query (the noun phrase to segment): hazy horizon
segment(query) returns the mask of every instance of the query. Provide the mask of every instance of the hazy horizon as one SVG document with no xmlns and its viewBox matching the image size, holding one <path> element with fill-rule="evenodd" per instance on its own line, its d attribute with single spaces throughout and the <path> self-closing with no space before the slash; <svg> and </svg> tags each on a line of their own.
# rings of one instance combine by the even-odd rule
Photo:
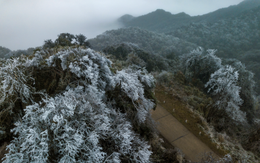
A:
<svg viewBox="0 0 260 163">
<path fill-rule="evenodd" d="M 224 0 L 215 0 L 213 1 L 203 0 L 133 0 L 128 2 L 119 0 L 109 0 L 105 1 L 99 0 L 47 0 L 43 1 L 37 0 L 22 0 L 18 1 L 12 0 L 0 0 L 0 45 L 8 48 L 12 50 L 25 49 L 32 47 L 41 46 L 46 39 L 55 39 L 59 33 L 84 34 L 88 38 L 92 38 L 99 34 L 103 33 L 107 30 L 120 28 L 120 25 L 115 21 L 123 15 L 128 14 L 135 16 L 143 15 L 159 9 L 163 9 L 174 14 L 184 12 L 192 16 L 205 14 L 232 5 L 236 5 L 244 0 L 229 0 L 229 3 Z"/>
</svg>

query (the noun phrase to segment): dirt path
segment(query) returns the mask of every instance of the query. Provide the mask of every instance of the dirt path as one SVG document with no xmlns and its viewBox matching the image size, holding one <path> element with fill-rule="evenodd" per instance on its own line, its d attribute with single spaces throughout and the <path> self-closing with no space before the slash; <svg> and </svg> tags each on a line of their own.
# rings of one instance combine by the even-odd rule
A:
<svg viewBox="0 0 260 163">
<path fill-rule="evenodd" d="M 165 109 L 160 105 L 158 103 L 156 110 L 151 112 L 152 116 L 152 117 L 158 124 L 157 123 L 157 128 L 162 135 L 163 136 L 174 146 L 178 148 L 184 153 L 186 157 L 192 161 L 199 161 L 204 153 L 206 152 L 210 152 L 212 153 L 214 157 L 219 158 L 215 153 L 213 153 L 211 149 L 202 142 L 194 135 L 187 129 L 174 117 Z"/>
</svg>

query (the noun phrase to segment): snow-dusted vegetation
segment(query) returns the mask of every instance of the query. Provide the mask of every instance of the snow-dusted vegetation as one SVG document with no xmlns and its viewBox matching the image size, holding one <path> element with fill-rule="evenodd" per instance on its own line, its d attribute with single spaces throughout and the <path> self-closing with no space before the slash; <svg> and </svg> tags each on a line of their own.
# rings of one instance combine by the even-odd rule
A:
<svg viewBox="0 0 260 163">
<path fill-rule="evenodd" d="M 208 87 L 208 92 L 212 92 L 213 95 L 217 95 L 216 104 L 216 106 L 220 109 L 224 108 L 226 112 L 230 115 L 231 118 L 237 121 L 244 122 L 245 122 L 246 117 L 245 119 L 246 114 L 241 111 L 239 106 L 242 105 L 243 101 L 240 97 L 239 92 L 240 94 L 241 87 L 237 86 L 238 78 L 238 72 L 234 70 L 235 69 L 230 66 L 224 66 L 212 74 L 209 80 L 204 87 Z"/>
<path fill-rule="evenodd" d="M 121 29 L 108 31 L 102 34 L 97 36 L 96 38 L 88 40 L 92 46 L 95 50 L 102 50 L 108 46 L 110 46 L 123 43 L 133 43 L 142 49 L 152 54 L 166 55 L 167 54 L 171 52 L 173 52 L 179 55 L 186 53 L 195 48 L 196 48 L 197 45 L 178 38 L 179 37 L 175 37 L 143 30 L 144 29 L 129 27 L 131 28 L 123 28 Z"/>
<path fill-rule="evenodd" d="M 250 71 L 246 70 L 245 66 L 240 62 L 236 60 L 225 60 L 224 65 L 219 57 L 215 56 L 216 50 L 207 50 L 207 52 L 204 51 L 203 48 L 199 47 L 189 53 L 181 56 L 181 69 L 184 73 L 186 80 L 191 81 L 195 79 L 198 80 L 199 85 L 203 85 L 206 89 L 208 94 L 211 95 L 215 102 L 215 106 L 220 110 L 224 110 L 232 119 L 238 122 L 245 122 L 246 117 L 246 113 L 248 113 L 247 119 L 251 122 L 254 117 L 252 114 L 252 108 L 254 108 L 254 90 L 253 92 L 254 84 L 253 75 Z M 251 106 L 244 108 L 242 112 L 240 106 Z"/>
<path fill-rule="evenodd" d="M 111 62 L 99 53 L 90 49 L 76 48 L 64 48 L 55 53 L 54 50 L 44 50 L 36 52 L 35 56 L 30 58 L 23 56 L 11 59 L 1 60 L 1 105 L 9 105 L 8 110 L 2 110 L 1 115 L 11 116 L 18 113 L 11 121 L 16 123 L 12 132 L 15 136 L 10 145 L 7 147 L 9 151 L 5 157 L 3 162 L 97 162 L 120 162 L 124 160 L 128 160 L 132 162 L 151 162 L 150 157 L 152 153 L 150 144 L 133 130 L 145 122 L 149 116 L 149 112 L 155 105 L 154 100 L 147 97 L 147 92 L 151 91 L 154 85 L 154 78 L 142 69 L 134 71 L 130 68 L 114 73 L 110 72 Z M 41 75 L 47 75 L 42 72 L 49 70 L 49 75 L 55 73 L 58 80 L 51 84 L 56 85 L 51 89 L 43 89 L 50 86 L 45 84 L 52 76 L 43 76 L 44 80 L 38 77 Z M 120 101 L 125 103 L 124 110 L 117 102 L 116 96 L 125 97 Z M 22 105 L 20 110 L 14 107 L 18 102 Z M 112 93 L 120 90 L 120 94 Z M 134 117 L 132 120 L 128 117 Z"/>
</svg>

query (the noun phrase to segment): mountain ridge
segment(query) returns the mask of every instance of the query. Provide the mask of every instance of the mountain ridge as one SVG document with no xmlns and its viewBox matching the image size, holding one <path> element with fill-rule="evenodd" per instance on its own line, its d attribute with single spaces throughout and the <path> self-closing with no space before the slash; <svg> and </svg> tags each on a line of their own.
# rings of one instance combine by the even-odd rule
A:
<svg viewBox="0 0 260 163">
<path fill-rule="evenodd" d="M 205 22 L 214 23 L 220 20 L 234 17 L 238 16 L 243 13 L 243 12 L 248 11 L 257 7 L 260 6 L 260 1 L 256 0 L 246 0 L 236 5 L 233 5 L 228 7 L 219 9 L 215 11 L 203 15 L 195 16 L 191 16 L 183 12 L 175 14 L 172 14 L 162 9 L 157 9 L 157 10 L 144 15 L 142 15 L 138 17 L 132 17 L 132 19 L 126 22 L 124 22 L 120 21 L 122 17 L 121 16 L 118 20 L 126 27 L 138 27 L 156 32 L 165 33 L 169 32 L 181 27 L 181 26 L 190 24 L 191 23 Z"/>
</svg>

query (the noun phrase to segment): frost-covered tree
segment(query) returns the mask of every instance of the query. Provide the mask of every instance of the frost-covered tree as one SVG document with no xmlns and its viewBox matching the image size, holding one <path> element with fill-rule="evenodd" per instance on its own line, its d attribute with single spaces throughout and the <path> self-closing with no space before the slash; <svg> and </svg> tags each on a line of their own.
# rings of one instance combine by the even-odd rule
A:
<svg viewBox="0 0 260 163">
<path fill-rule="evenodd" d="M 216 97 L 216 101 L 215 104 L 219 109 L 223 109 L 233 120 L 240 122 L 245 122 L 246 120 L 245 115 L 246 117 L 246 113 L 245 113 L 240 110 L 240 106 L 243 104 L 243 100 L 240 97 L 240 95 L 241 87 L 237 86 L 238 82 L 239 74 L 234 68 L 228 65 L 229 66 L 224 66 L 212 74 L 209 80 L 205 85 L 206 88 L 208 88 L 208 92 L 212 94 L 212 95 Z"/>
<path fill-rule="evenodd" d="M 250 123 L 252 123 L 255 116 L 255 109 L 254 111 L 255 105 L 255 87 L 254 74 L 250 71 L 246 69 L 246 66 L 239 61 L 235 59 L 228 59 L 223 63 L 231 65 L 239 74 L 237 85 L 240 87 L 241 87 L 240 96 L 243 100 L 244 102 L 242 106 L 241 105 L 241 110 L 247 113 L 247 118 Z"/>
<path fill-rule="evenodd" d="M 52 55 L 48 55 L 50 51 L 43 51 L 37 52 L 32 59 L 21 57 L 24 61 L 13 60 L 3 61 L 3 73 L 1 81 L 10 80 L 10 82 L 1 82 L 4 83 L 14 83 L 14 87 L 7 85 L 3 87 L 3 91 L 16 90 L 24 100 L 24 105 L 29 98 L 31 103 L 27 104 L 23 118 L 15 123 L 16 127 L 12 130 L 16 136 L 8 147 L 8 152 L 3 160 L 4 163 L 11 162 L 107 162 L 123 162 L 127 161 L 141 163 L 150 162 L 151 151 L 147 141 L 143 140 L 139 134 L 134 131 L 134 125 L 139 125 L 144 123 L 150 110 L 154 107 L 153 101 L 147 98 L 146 91 L 150 89 L 154 86 L 154 78 L 143 69 L 134 70 L 130 68 L 116 72 L 116 75 L 110 71 L 111 65 L 111 61 L 100 54 L 90 49 L 72 48 L 66 48 Z M 60 74 L 58 88 L 61 89 L 57 94 L 48 95 L 48 91 L 45 93 L 41 92 L 41 96 L 37 100 L 31 99 L 32 91 L 27 86 L 29 79 L 25 78 L 23 74 L 17 77 L 12 72 L 20 70 L 32 70 L 32 68 L 39 70 L 38 74 L 47 70 L 52 70 Z M 116 102 L 118 96 L 123 96 L 127 106 L 132 109 L 131 113 L 122 111 L 121 105 Z M 136 122 L 128 117 L 135 115 Z M 6 70 L 8 65 L 15 70 Z M 112 93 L 117 90 L 121 91 L 121 94 Z M 2 101 L 6 101 L 6 94 Z M 11 79 L 5 78 L 8 74 Z M 34 82 L 38 82 L 37 77 Z M 16 80 L 21 78 L 24 80 Z"/>
<path fill-rule="evenodd" d="M 149 88 L 153 87 L 154 81 L 152 76 L 150 75 L 142 75 L 143 71 L 134 71 L 131 69 L 125 69 L 127 70 L 118 71 L 114 79 L 114 86 L 119 85 L 124 93 L 129 97 L 137 110 L 137 117 L 138 121 L 142 123 L 145 121 L 147 114 L 149 114 L 149 110 L 154 107 L 154 103 L 150 100 L 145 97 L 144 93 L 144 89 L 143 89 L 145 86 Z"/>
<path fill-rule="evenodd" d="M 90 47 L 90 43 L 87 41 L 87 37 L 82 34 L 77 35 L 75 36 L 76 42 L 77 44 L 81 46 L 85 46 Z"/>
<path fill-rule="evenodd" d="M 43 47 L 44 49 L 51 48 L 55 47 L 55 43 L 50 39 L 46 40 L 45 39 Z"/>
<path fill-rule="evenodd" d="M 22 68 L 24 63 L 26 62 L 24 59 L 20 58 L 14 58 L 12 59 L 2 60 L 0 71 L 1 86 L 0 89 L 0 103 L 6 102 L 13 103 L 17 100 L 19 99 L 23 101 L 24 103 L 29 102 L 32 100 L 32 94 L 34 90 L 34 88 L 27 83 L 32 82 L 33 82 L 33 78 L 29 76 L 31 75 L 29 74 L 25 74 L 25 69 Z"/>
<path fill-rule="evenodd" d="M 64 46 L 68 46 L 72 45 L 73 40 L 75 40 L 75 36 L 73 34 L 67 33 L 63 33 L 59 34 L 57 39 L 55 40 L 55 44 L 57 45 Z"/>
<path fill-rule="evenodd" d="M 205 52 L 203 48 L 200 47 L 180 57 L 181 61 L 181 68 L 183 69 L 184 73 L 188 79 L 192 78 L 196 78 L 199 79 L 205 83 L 207 82 L 210 77 L 210 75 L 220 68 L 222 66 L 221 63 L 222 62 L 221 59 L 216 56 L 215 57 L 216 50 L 208 49 L 205 54 Z"/>
<path fill-rule="evenodd" d="M 120 162 L 120 157 L 137 162 L 149 162 L 149 158 L 151 154 L 149 145 L 138 137 L 132 130 L 131 123 L 125 119 L 125 115 L 117 111 L 112 108 L 108 108 L 100 99 L 103 93 L 91 86 L 85 89 L 80 86 L 74 89 L 70 89 L 64 93 L 53 98 L 44 98 L 42 102 L 27 106 L 25 115 L 22 121 L 17 122 L 14 132 L 20 136 L 14 139 L 8 147 L 10 151 L 6 156 L 5 162 L 47 162 L 49 161 L 60 162 Z"/>
</svg>

